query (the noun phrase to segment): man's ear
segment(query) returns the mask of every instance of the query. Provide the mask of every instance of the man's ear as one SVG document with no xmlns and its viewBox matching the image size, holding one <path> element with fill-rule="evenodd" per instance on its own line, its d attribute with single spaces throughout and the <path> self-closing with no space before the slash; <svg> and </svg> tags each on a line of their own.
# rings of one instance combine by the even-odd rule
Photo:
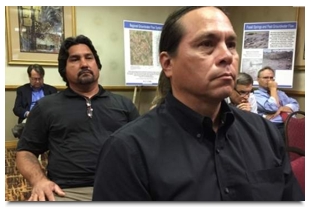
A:
<svg viewBox="0 0 311 210">
<path fill-rule="evenodd" d="M 169 54 L 165 51 L 164 51 L 160 53 L 159 57 L 160 63 L 162 67 L 162 69 L 164 72 L 166 76 L 166 77 L 170 78 L 172 74 L 172 64 L 173 66 L 172 60 Z"/>
</svg>

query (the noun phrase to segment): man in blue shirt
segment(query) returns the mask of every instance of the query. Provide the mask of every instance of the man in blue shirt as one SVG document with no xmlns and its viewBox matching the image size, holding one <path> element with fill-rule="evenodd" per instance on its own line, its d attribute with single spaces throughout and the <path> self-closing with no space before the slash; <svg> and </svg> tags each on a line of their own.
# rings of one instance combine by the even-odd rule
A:
<svg viewBox="0 0 311 210">
<path fill-rule="evenodd" d="M 45 72 L 42 66 L 38 64 L 35 64 L 28 66 L 27 71 L 29 78 L 29 83 L 23 85 L 17 88 L 17 93 L 13 110 L 14 113 L 18 118 L 19 116 L 18 123 L 20 123 L 25 119 L 27 118 L 31 110 L 38 100 L 47 95 L 49 95 L 57 92 L 56 88 L 47 84 L 44 84 L 44 78 Z"/>
<path fill-rule="evenodd" d="M 258 71 L 258 78 L 259 88 L 254 92 L 257 102 L 258 108 L 258 114 L 271 121 L 277 126 L 283 137 L 285 140 L 284 127 L 284 118 L 283 120 L 282 115 L 293 112 L 299 110 L 299 106 L 298 101 L 294 99 L 287 96 L 283 91 L 277 90 L 277 83 L 275 80 L 275 72 L 271 67 L 267 66 Z"/>
</svg>

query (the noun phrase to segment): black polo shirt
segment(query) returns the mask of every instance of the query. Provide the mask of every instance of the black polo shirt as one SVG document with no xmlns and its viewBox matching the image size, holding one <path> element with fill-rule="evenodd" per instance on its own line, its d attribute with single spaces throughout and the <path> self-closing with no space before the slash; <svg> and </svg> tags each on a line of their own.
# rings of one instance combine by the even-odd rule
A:
<svg viewBox="0 0 311 210">
<path fill-rule="evenodd" d="M 63 188 L 72 187 L 93 186 L 94 175 L 97 158 L 101 147 L 108 136 L 121 127 L 139 116 L 139 114 L 133 103 L 126 97 L 114 94 L 106 90 L 99 86 L 99 92 L 90 99 L 90 107 L 87 106 L 87 100 L 82 96 L 74 92 L 69 88 L 56 94 L 47 96 L 39 100 L 37 104 L 31 111 L 21 138 L 18 143 L 17 151 L 27 150 L 37 155 L 49 150 L 49 156 L 47 169 L 49 178 Z M 92 117 L 87 116 L 91 108 L 92 110 Z"/>
<path fill-rule="evenodd" d="M 211 119 L 200 115 L 187 107 L 169 94 L 163 104 L 155 108 L 145 115 L 140 117 L 134 122 L 126 125 L 112 135 L 105 143 L 100 154 L 95 177 L 93 199 L 97 201 L 104 200 L 141 200 L 166 201 L 170 200 L 181 201 L 257 200 L 304 200 L 304 196 L 292 172 L 288 158 L 285 152 L 282 139 L 276 128 L 268 121 L 253 113 L 240 110 L 234 107 L 229 107 L 224 100 L 221 105 L 221 119 L 222 123 L 216 134 L 213 130 Z"/>
</svg>

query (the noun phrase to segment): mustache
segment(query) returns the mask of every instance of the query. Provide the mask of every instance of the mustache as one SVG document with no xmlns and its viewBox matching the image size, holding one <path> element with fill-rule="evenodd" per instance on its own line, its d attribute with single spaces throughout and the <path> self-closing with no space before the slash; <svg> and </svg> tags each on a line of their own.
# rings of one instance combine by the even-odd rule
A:
<svg viewBox="0 0 311 210">
<path fill-rule="evenodd" d="M 89 73 L 93 75 L 93 72 L 91 70 L 87 68 L 82 68 L 84 69 L 80 69 L 80 71 L 78 73 L 78 77 L 85 73 Z"/>
</svg>

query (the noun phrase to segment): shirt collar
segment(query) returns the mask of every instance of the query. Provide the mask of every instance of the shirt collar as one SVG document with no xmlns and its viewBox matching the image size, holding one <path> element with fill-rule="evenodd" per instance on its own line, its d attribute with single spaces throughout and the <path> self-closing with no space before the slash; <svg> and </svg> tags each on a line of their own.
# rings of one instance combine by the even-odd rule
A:
<svg viewBox="0 0 311 210">
<path fill-rule="evenodd" d="M 172 93 L 169 93 L 166 98 L 165 103 L 167 108 L 169 112 L 185 130 L 195 137 L 199 137 L 198 135 L 202 134 L 206 126 L 208 126 L 211 130 L 212 126 L 212 120 L 208 117 L 203 116 L 196 112 L 191 109 L 182 103 L 173 96 Z M 232 124 L 234 120 L 234 116 L 233 113 L 227 103 L 226 103 L 224 99 L 221 103 L 220 114 L 221 112 L 221 121 L 223 126 L 227 128 Z"/>
<path fill-rule="evenodd" d="M 109 94 L 108 91 L 106 91 L 101 85 L 97 85 L 99 86 L 99 90 L 97 94 L 96 94 L 91 98 L 100 97 L 108 97 Z M 69 97 L 84 97 L 80 95 L 75 92 L 69 87 L 68 87 L 64 90 L 64 94 Z"/>
<path fill-rule="evenodd" d="M 34 89 L 32 85 L 29 83 L 30 85 L 31 90 L 36 92 L 40 92 L 39 91 L 43 90 L 44 83 L 40 88 L 36 89 Z"/>
<path fill-rule="evenodd" d="M 258 87 L 258 90 L 264 92 L 264 93 L 268 93 L 268 90 L 262 87 Z"/>
<path fill-rule="evenodd" d="M 226 97 L 228 98 L 225 98 L 225 100 L 228 104 L 232 104 L 230 97 Z"/>
</svg>

